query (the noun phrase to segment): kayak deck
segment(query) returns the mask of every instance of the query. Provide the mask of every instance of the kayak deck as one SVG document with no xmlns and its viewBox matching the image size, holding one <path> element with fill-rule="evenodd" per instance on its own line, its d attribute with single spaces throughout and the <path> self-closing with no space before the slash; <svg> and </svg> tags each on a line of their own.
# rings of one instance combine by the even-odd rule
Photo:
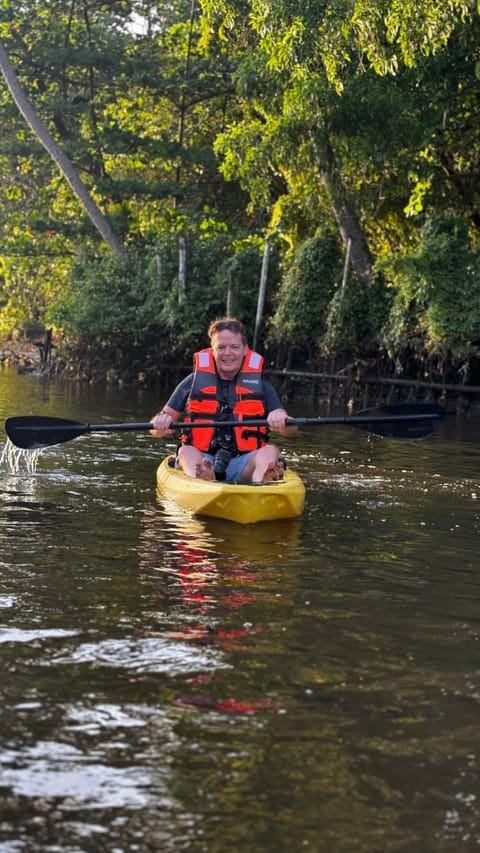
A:
<svg viewBox="0 0 480 853">
<path fill-rule="evenodd" d="M 166 457 L 157 468 L 157 485 L 160 492 L 185 510 L 195 514 L 224 519 L 244 524 L 282 519 L 295 518 L 302 514 L 305 500 L 305 487 L 299 476 L 288 468 L 285 472 L 284 479 L 267 484 L 255 485 L 245 485 L 227 484 L 221 481 L 210 481 L 188 477 L 180 470 L 172 467 L 173 457 Z"/>
</svg>

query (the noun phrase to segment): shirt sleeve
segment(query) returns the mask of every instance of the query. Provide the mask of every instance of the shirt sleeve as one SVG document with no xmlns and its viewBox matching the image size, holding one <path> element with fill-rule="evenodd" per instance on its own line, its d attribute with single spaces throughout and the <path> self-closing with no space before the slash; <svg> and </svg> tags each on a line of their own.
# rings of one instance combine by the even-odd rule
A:
<svg viewBox="0 0 480 853">
<path fill-rule="evenodd" d="M 266 380 L 263 380 L 263 383 L 265 406 L 267 414 L 275 409 L 284 407 L 276 390 L 271 383 Z"/>
<path fill-rule="evenodd" d="M 193 382 L 193 373 L 192 373 L 179 383 L 171 395 L 166 404 L 172 409 L 181 413 L 185 411 L 189 394 L 191 390 Z"/>
</svg>

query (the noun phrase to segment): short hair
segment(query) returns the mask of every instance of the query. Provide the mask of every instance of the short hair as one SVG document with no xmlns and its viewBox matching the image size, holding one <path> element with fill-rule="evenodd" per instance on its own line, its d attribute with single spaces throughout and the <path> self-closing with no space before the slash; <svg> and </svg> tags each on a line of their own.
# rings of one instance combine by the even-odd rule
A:
<svg viewBox="0 0 480 853">
<path fill-rule="evenodd" d="M 222 331 L 227 330 L 233 333 L 241 335 L 243 344 L 247 345 L 247 336 L 245 326 L 236 318 L 225 317 L 216 320 L 211 323 L 208 330 L 208 336 L 210 340 L 217 334 Z"/>
</svg>

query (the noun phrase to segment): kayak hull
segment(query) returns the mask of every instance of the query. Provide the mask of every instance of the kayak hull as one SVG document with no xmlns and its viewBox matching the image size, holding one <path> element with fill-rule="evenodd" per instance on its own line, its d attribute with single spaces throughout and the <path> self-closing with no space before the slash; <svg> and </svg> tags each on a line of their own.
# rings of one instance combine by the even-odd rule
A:
<svg viewBox="0 0 480 853">
<path fill-rule="evenodd" d="M 245 524 L 299 517 L 303 512 L 305 496 L 305 487 L 299 476 L 288 468 L 283 480 L 257 486 L 247 485 L 226 484 L 220 481 L 209 481 L 188 477 L 181 471 L 173 467 L 171 461 L 175 457 L 166 457 L 157 469 L 157 485 L 160 493 L 174 502 L 183 509 L 195 514 L 224 519 L 238 523 Z"/>
</svg>

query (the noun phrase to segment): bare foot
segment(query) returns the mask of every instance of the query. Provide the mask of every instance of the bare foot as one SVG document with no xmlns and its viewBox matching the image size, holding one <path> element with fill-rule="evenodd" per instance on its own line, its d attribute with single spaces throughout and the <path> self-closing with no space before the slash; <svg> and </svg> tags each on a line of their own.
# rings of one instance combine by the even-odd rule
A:
<svg viewBox="0 0 480 853">
<path fill-rule="evenodd" d="M 203 461 L 195 466 L 195 477 L 200 479 L 207 480 L 215 480 L 215 475 L 213 469 L 212 463 L 207 459 L 203 459 Z"/>
<path fill-rule="evenodd" d="M 274 465 L 269 467 L 265 473 L 264 478 L 264 482 L 274 481 L 278 481 L 283 479 L 284 475 L 284 464 L 282 460 L 278 460 Z M 266 477 L 271 473 L 271 479 Z"/>
<path fill-rule="evenodd" d="M 268 465 L 266 470 L 260 483 L 267 483 L 282 480 L 284 476 L 284 463 L 279 460 L 277 462 L 273 462 Z"/>
</svg>

